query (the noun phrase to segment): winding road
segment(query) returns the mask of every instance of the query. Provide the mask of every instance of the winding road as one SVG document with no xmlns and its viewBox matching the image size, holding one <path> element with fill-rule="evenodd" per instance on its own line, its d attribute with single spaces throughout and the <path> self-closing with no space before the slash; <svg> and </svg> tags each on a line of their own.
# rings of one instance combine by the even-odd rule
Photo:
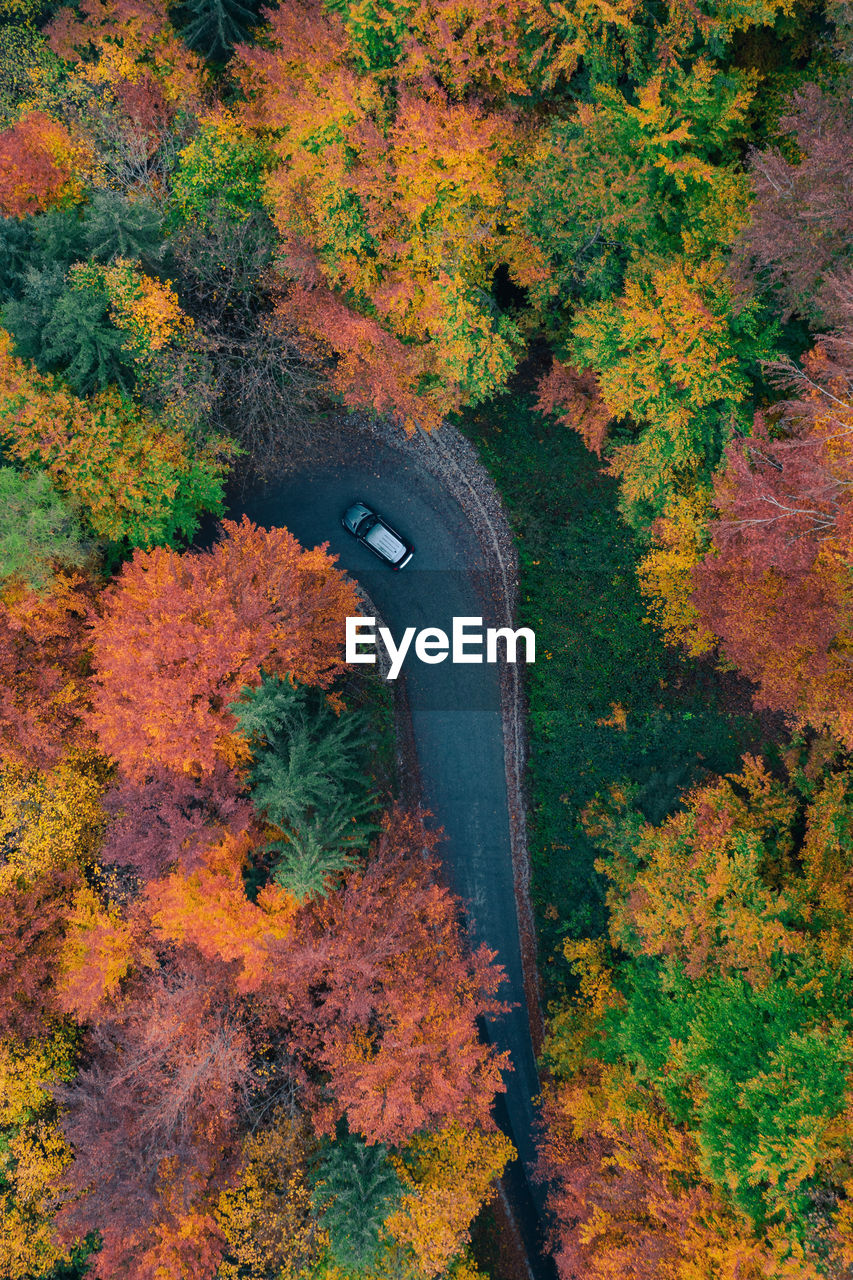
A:
<svg viewBox="0 0 853 1280">
<path fill-rule="evenodd" d="M 510 1052 L 513 1070 L 505 1074 L 507 1092 L 497 1109 L 497 1118 L 513 1140 L 520 1156 L 503 1181 L 522 1235 L 531 1271 L 537 1280 L 553 1277 L 553 1267 L 541 1250 L 541 1191 L 528 1178 L 533 1158 L 534 1099 L 539 1087 L 526 1007 L 513 873 L 498 673 L 495 665 L 424 665 L 410 655 L 403 668 L 423 800 L 446 835 L 439 849 L 448 882 L 465 904 L 471 940 L 493 948 L 508 977 L 501 994 L 514 1005 L 510 1012 L 487 1022 L 484 1031 L 491 1043 Z M 339 442 L 339 454 L 255 491 L 232 508 L 265 525 L 285 525 L 307 547 L 328 541 L 342 568 L 359 581 L 398 640 L 406 626 L 438 626 L 450 633 L 453 616 L 481 616 L 485 626 L 498 624 L 489 601 L 487 566 L 482 548 L 462 509 L 438 479 L 403 450 L 390 448 L 371 436 L 348 432 Z M 357 497 L 378 508 L 417 548 L 410 566 L 398 574 L 388 570 L 341 528 L 340 513 Z"/>
</svg>

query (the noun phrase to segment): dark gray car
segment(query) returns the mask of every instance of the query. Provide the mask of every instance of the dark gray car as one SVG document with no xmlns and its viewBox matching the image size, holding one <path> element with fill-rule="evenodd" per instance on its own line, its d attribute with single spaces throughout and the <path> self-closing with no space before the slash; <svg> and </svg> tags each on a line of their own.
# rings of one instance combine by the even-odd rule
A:
<svg viewBox="0 0 853 1280">
<path fill-rule="evenodd" d="M 357 501 L 347 509 L 342 518 L 342 525 L 376 555 L 395 570 L 400 570 L 410 561 L 414 552 L 414 546 L 407 542 L 390 524 L 363 502 Z"/>
</svg>

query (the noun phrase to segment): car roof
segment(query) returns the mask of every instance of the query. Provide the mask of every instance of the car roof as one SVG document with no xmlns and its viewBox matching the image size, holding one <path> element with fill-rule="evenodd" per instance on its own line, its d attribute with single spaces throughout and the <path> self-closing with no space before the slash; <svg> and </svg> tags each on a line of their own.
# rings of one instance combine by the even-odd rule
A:
<svg viewBox="0 0 853 1280">
<path fill-rule="evenodd" d="M 364 541 L 385 556 L 394 561 L 398 559 L 407 548 L 400 538 L 389 529 L 381 520 L 378 519 L 372 527 L 364 536 Z"/>
</svg>

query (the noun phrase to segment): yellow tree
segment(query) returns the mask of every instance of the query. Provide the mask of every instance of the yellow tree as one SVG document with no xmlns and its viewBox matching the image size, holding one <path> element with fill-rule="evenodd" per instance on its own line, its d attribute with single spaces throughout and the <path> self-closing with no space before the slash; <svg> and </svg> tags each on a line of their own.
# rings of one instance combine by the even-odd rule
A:
<svg viewBox="0 0 853 1280">
<path fill-rule="evenodd" d="M 76 1048 L 74 1035 L 63 1028 L 46 1037 L 23 1042 L 11 1039 L 0 1041 L 0 1273 L 8 1280 L 36 1280 L 53 1272 L 56 1266 L 69 1260 L 68 1250 L 55 1243 L 51 1217 L 58 1204 L 53 1185 L 71 1161 L 72 1153 L 59 1128 L 50 1089 L 52 1084 L 73 1079 Z"/>
<path fill-rule="evenodd" d="M 494 1195 L 494 1183 L 515 1154 L 512 1143 L 498 1130 L 469 1129 L 456 1123 L 432 1133 L 426 1132 L 415 1137 L 394 1160 L 405 1190 L 402 1203 L 386 1220 L 386 1230 L 398 1244 L 412 1250 L 420 1272 L 429 1277 L 442 1276 L 470 1238 L 470 1226 L 480 1209 Z"/>
<path fill-rule="evenodd" d="M 274 1273 L 276 1280 L 297 1280 L 322 1257 L 327 1242 L 312 1204 L 312 1185 L 308 1165 L 317 1144 L 310 1126 L 303 1118 L 291 1116 L 284 1107 L 273 1114 L 269 1126 L 245 1137 L 242 1164 L 233 1185 L 221 1194 L 215 1214 L 226 1241 L 226 1252 L 218 1273 L 220 1280 L 265 1280 Z"/>
<path fill-rule="evenodd" d="M 6 854 L 0 872 L 0 890 L 22 879 L 30 883 L 72 866 L 89 867 L 95 860 L 106 823 L 106 816 L 100 802 L 106 780 L 107 766 L 101 757 L 91 754 L 69 756 L 51 769 L 33 769 L 19 763 L 5 762 L 0 769 L 0 839 Z"/>
</svg>

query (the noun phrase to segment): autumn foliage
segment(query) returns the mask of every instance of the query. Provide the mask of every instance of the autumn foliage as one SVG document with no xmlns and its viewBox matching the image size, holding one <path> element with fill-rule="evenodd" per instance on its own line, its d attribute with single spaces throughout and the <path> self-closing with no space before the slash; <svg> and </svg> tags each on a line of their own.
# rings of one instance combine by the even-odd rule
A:
<svg viewBox="0 0 853 1280">
<path fill-rule="evenodd" d="M 400 1239 L 425 1258 L 449 1258 L 459 1250 L 476 1207 L 510 1154 L 506 1141 L 494 1135 L 489 1107 L 506 1062 L 478 1040 L 476 1017 L 500 1008 L 493 998 L 502 976 L 486 950 L 469 957 L 459 938 L 454 899 L 434 881 L 435 864 L 423 855 L 434 840 L 416 816 L 390 815 L 367 867 L 322 901 L 301 907 L 271 883 L 250 900 L 242 878 L 252 847 L 249 836 L 214 841 L 192 871 L 177 869 L 149 882 L 129 910 L 98 903 L 88 890 L 79 893 L 66 922 L 59 987 L 64 1005 L 90 1024 L 89 1051 L 91 1063 L 61 1095 L 68 1116 L 63 1130 L 80 1155 L 67 1174 L 69 1201 L 59 1217 L 69 1238 L 96 1218 L 104 1223 L 98 1275 L 155 1275 L 172 1250 L 202 1245 L 197 1274 L 209 1275 L 227 1238 L 236 1244 L 242 1193 L 222 1195 L 236 1173 L 240 1131 L 269 1083 L 289 1081 L 320 1133 L 341 1117 L 370 1140 L 404 1143 L 431 1126 L 447 1126 L 456 1173 L 469 1187 L 467 1203 L 446 1202 L 440 1192 L 444 1156 L 412 1147 L 412 1202 L 396 1228 Z M 478 1140 L 489 1161 L 471 1166 L 468 1133 L 481 1132 Z"/>
<path fill-rule="evenodd" d="M 211 550 L 182 556 L 165 548 L 136 553 L 102 597 L 101 615 L 93 630 L 93 709 L 91 721 L 104 747 L 131 777 L 142 779 L 159 766 L 191 774 L 213 773 L 218 762 L 233 763 L 247 755 L 229 707 L 244 687 L 259 683 L 261 668 L 326 688 L 340 670 L 344 616 L 356 612 L 354 592 L 322 548 L 304 552 L 286 529 L 261 530 L 245 518 L 241 523 L 223 522 L 224 537 Z"/>
<path fill-rule="evenodd" d="M 40 374 L 14 355 L 8 335 L 0 331 L 0 435 L 10 456 L 26 465 L 44 467 L 58 488 L 80 506 L 90 527 L 101 538 L 144 546 L 191 535 L 197 527 L 201 511 L 220 507 L 226 449 L 221 441 L 213 441 L 196 450 L 180 415 L 153 415 L 114 386 L 87 399 L 74 395 L 59 378 Z"/>
<path fill-rule="evenodd" d="M 793 712 L 800 721 L 831 729 L 848 747 L 853 741 L 853 708 L 849 656 L 851 628 L 849 503 L 851 406 L 850 368 L 846 342 L 827 340 L 806 357 L 802 369 L 783 370 L 799 394 L 781 406 L 772 434 L 766 421 L 758 419 L 753 437 L 730 447 L 715 493 L 719 517 L 711 526 L 712 551 L 694 572 L 696 605 L 706 626 L 720 637 L 724 653 L 757 682 L 759 703 Z"/>
<path fill-rule="evenodd" d="M 80 195 L 80 178 L 86 162 L 85 152 L 73 139 L 63 124 L 40 111 L 30 111 L 17 123 L 0 132 L 0 212 L 5 216 L 23 217 L 48 208 L 63 201 L 72 201 Z"/>
<path fill-rule="evenodd" d="M 847 6 L 762 0 L 295 0 L 265 8 L 250 0 L 82 0 L 68 7 L 0 0 L 0 448 L 6 506 L 0 546 L 0 1275 L 24 1280 L 90 1273 L 104 1280 L 478 1280 L 468 1247 L 473 1222 L 514 1150 L 491 1116 L 511 1063 L 481 1036 L 482 1022 L 507 1012 L 494 952 L 467 948 L 460 905 L 441 881 L 439 839 L 420 810 L 395 805 L 374 689 L 343 664 L 344 619 L 363 607 L 326 546 L 304 549 L 286 529 L 225 520 L 210 545 L 183 550 L 248 475 L 319 456 L 342 421 L 332 403 L 386 417 L 413 436 L 536 383 L 535 412 L 581 437 L 617 491 L 626 544 L 657 632 L 687 654 L 652 672 L 646 720 L 625 696 L 581 699 L 583 749 L 622 736 L 642 791 L 620 783 L 569 817 L 570 851 L 537 808 L 534 892 L 547 920 L 572 934 L 545 969 L 551 1002 L 538 1139 L 550 1245 L 562 1280 L 839 1280 L 853 1267 L 853 989 L 851 465 L 853 304 L 850 75 L 853 30 Z M 740 715 L 726 744 L 695 750 L 693 783 L 678 797 L 680 763 L 654 764 L 650 741 L 693 731 L 666 719 L 673 670 L 743 703 L 732 671 L 746 677 L 777 738 L 782 716 L 798 736 L 744 757 Z M 517 466 L 502 472 L 519 536 L 531 533 L 555 486 L 584 507 L 590 486 L 567 467 L 516 495 Z M 601 879 L 564 926 L 544 887 L 594 843 Z M 486 420 L 484 461 L 529 462 L 543 424 L 500 414 Z M 531 742 L 556 741 L 559 725 L 531 672 Z M 597 575 L 603 530 L 591 513 L 581 545 Z M 552 563 L 522 555 L 522 573 L 577 570 L 559 551 Z M 621 577 L 593 577 L 605 611 Z M 522 603 L 542 613 L 526 578 Z"/>
<path fill-rule="evenodd" d="M 388 819 L 365 870 L 352 875 L 340 889 L 306 908 L 300 919 L 297 944 L 281 974 L 277 1000 L 294 1023 L 293 1053 L 306 1064 L 318 1062 L 329 1075 L 331 1098 L 317 1097 L 323 1124 L 328 1127 L 341 1115 L 371 1142 L 399 1143 L 418 1131 L 449 1121 L 489 1126 L 493 1094 L 502 1088 L 501 1069 L 507 1065 L 505 1058 L 484 1046 L 477 1035 L 476 1015 L 501 1011 L 495 996 L 502 977 L 486 947 L 469 957 L 460 944 L 453 897 L 435 881 L 436 863 L 424 855 L 436 843 L 416 816 L 397 814 Z"/>
<path fill-rule="evenodd" d="M 88 647 L 87 620 L 92 601 L 92 587 L 82 577 L 59 575 L 44 594 L 9 587 L 0 605 L 0 654 L 4 675 L 0 691 L 0 741 L 5 757 L 40 764 L 54 764 L 69 746 L 92 744 L 82 716 L 89 700 L 84 676 Z"/>
<path fill-rule="evenodd" d="M 850 776 L 826 743 L 810 752 L 794 749 L 787 756 L 790 781 L 772 776 L 763 761 L 746 756 L 739 774 L 695 788 L 682 810 L 655 827 L 629 806 L 623 793 L 590 808 L 585 818 L 608 854 L 600 866 L 609 881 L 611 953 L 604 944 L 566 942 L 566 954 L 579 977 L 579 991 L 555 1018 L 547 1054 L 555 1076 L 548 1090 L 542 1171 L 551 1181 L 560 1274 L 689 1276 L 693 1257 L 713 1259 L 714 1275 L 815 1277 L 834 1273 L 849 1249 L 849 1219 L 845 1204 L 851 1132 L 846 1080 L 849 1070 Z M 826 1205 L 818 1220 L 811 1217 L 816 1189 Z"/>
</svg>

